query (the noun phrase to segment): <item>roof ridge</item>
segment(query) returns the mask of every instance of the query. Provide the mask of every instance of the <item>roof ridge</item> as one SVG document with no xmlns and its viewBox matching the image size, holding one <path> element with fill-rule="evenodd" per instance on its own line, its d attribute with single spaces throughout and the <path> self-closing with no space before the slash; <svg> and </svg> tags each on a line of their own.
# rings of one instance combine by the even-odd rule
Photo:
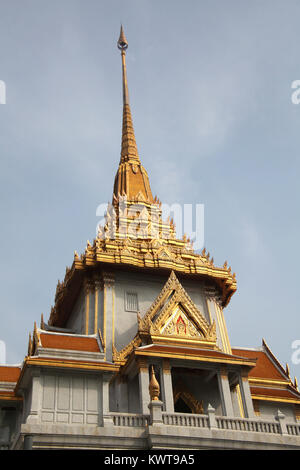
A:
<svg viewBox="0 0 300 470">
<path fill-rule="evenodd" d="M 38 328 L 37 331 L 39 331 L 40 334 L 45 334 L 61 336 L 80 337 L 84 337 L 93 339 L 97 339 L 97 334 L 88 335 L 84 334 L 71 333 L 57 332 L 45 330 L 42 330 Z"/>
<path fill-rule="evenodd" d="M 240 347 L 232 346 L 231 349 L 247 350 L 252 351 L 262 352 L 264 350 L 261 348 L 256 348 L 244 347 Z"/>
<path fill-rule="evenodd" d="M 268 356 L 271 360 L 276 368 L 283 374 L 283 376 L 289 380 L 291 380 L 286 371 L 280 362 L 276 357 L 267 344 L 264 338 L 262 338 L 262 344 L 263 350 Z"/>
</svg>

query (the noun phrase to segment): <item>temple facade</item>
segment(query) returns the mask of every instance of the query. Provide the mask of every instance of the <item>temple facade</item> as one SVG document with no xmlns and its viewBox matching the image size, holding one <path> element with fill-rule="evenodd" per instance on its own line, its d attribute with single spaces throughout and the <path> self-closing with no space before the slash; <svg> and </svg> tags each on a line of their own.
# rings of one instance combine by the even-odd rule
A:
<svg viewBox="0 0 300 470">
<path fill-rule="evenodd" d="M 67 267 L 64 280 L 57 285 L 55 300 L 47 321 L 42 317 L 29 336 L 27 355 L 19 366 L 0 365 L 0 448 L 13 450 L 24 449 L 300 449 L 300 395 L 296 379 L 291 379 L 288 366 L 283 367 L 263 339 L 259 349 L 235 348 L 231 345 L 223 312 L 237 288 L 236 277 L 227 263 L 219 268 L 205 249 L 200 253 L 195 251 L 191 242 L 185 235 L 182 239 L 176 238 L 176 228 L 172 220 L 163 220 L 161 203 L 157 197 L 153 197 L 147 172 L 141 163 L 136 144 L 130 106 L 126 70 L 126 51 L 128 44 L 122 28 L 118 44 L 122 58 L 123 115 L 121 155 L 113 186 L 112 202 L 108 206 L 105 221 L 93 243 L 88 242 L 84 254 L 75 253 L 71 267 Z"/>
</svg>

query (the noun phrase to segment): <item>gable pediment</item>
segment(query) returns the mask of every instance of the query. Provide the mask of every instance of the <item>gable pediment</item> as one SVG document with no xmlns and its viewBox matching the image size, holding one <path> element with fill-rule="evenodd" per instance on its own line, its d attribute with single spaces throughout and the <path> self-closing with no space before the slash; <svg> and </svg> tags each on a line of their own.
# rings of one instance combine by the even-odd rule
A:
<svg viewBox="0 0 300 470">
<path fill-rule="evenodd" d="M 181 306 L 178 306 L 173 312 L 167 320 L 160 330 L 160 334 L 174 336 L 174 335 L 192 337 L 196 337 L 203 338 L 203 334 L 197 327 L 194 323 L 186 314 Z"/>
<path fill-rule="evenodd" d="M 143 319 L 139 318 L 139 335 L 147 342 L 177 342 L 190 344 L 194 343 L 199 346 L 211 347 L 215 347 L 216 343 L 216 334 L 215 323 L 210 325 L 191 299 L 177 278 L 173 270 L 170 277 L 159 295 L 146 314 Z"/>
<path fill-rule="evenodd" d="M 158 296 L 148 310 L 143 318 L 137 313 L 138 328 L 138 332 L 132 341 L 119 352 L 113 347 L 113 357 L 114 361 L 123 365 L 131 352 L 143 344 L 166 344 L 209 349 L 219 349 L 216 344 L 216 323 L 209 324 L 204 316 L 196 306 L 183 287 L 173 271 L 172 271 L 168 280 Z"/>
</svg>

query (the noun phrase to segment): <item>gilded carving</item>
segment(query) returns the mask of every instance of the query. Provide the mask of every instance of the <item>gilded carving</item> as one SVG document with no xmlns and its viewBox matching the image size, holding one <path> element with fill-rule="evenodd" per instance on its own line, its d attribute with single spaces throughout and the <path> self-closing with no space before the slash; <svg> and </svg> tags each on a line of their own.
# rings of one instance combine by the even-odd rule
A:
<svg viewBox="0 0 300 470">
<path fill-rule="evenodd" d="M 203 337 L 203 335 L 197 330 L 195 326 L 184 314 L 180 309 L 177 309 L 170 320 L 166 324 L 161 331 L 161 334 L 166 334 L 172 336 L 174 335 L 192 337 Z"/>
<path fill-rule="evenodd" d="M 31 337 L 31 333 L 29 333 L 28 351 L 28 356 L 32 356 L 33 354 L 33 343 Z"/>
<path fill-rule="evenodd" d="M 151 368 L 151 376 L 149 385 L 149 389 L 150 399 L 155 401 L 159 400 L 160 391 L 160 387 L 155 375 L 153 365 Z"/>
<path fill-rule="evenodd" d="M 203 399 L 199 402 L 187 389 L 185 383 L 184 385 L 181 381 L 176 384 L 176 386 L 174 390 L 174 403 L 175 405 L 179 398 L 181 398 L 191 410 L 192 413 L 197 414 L 202 414 L 204 413 L 203 404 Z"/>
<path fill-rule="evenodd" d="M 144 317 L 139 323 L 139 331 L 147 332 L 151 335 L 157 335 L 157 334 L 184 338 L 198 338 L 202 340 L 216 341 L 216 327 L 215 323 L 209 325 L 205 318 L 198 310 L 178 280 L 174 272 L 172 272 L 167 282 L 161 292 Z"/>
<path fill-rule="evenodd" d="M 140 346 L 142 341 L 138 334 L 136 335 L 132 341 L 121 350 L 120 349 L 119 353 L 113 344 L 113 362 L 121 364 L 125 363 L 126 360 L 129 355 L 134 349 L 136 347 Z"/>
<path fill-rule="evenodd" d="M 98 268 L 100 263 L 123 264 L 134 266 L 141 269 L 145 267 L 157 269 L 165 268 L 183 273 L 201 275 L 212 278 L 214 282 L 220 286 L 222 306 L 226 306 L 236 289 L 236 280 L 226 262 L 222 268 L 215 267 L 212 259 L 204 248 L 201 254 L 195 253 L 191 240 L 185 235 L 180 239 L 176 238 L 175 225 L 172 219 L 163 220 L 161 200 L 152 196 L 148 174 L 142 165 L 138 154 L 131 114 L 127 84 L 125 57 L 125 50 L 122 45 L 121 51 L 123 72 L 123 96 L 124 100 L 123 115 L 121 157 L 114 184 L 112 204 L 108 204 L 103 227 L 98 227 L 98 233 L 96 239 L 91 244 L 88 240 L 84 253 L 79 256 L 77 252 L 74 253 L 74 260 L 71 268 L 67 268 L 64 281 L 58 283 L 55 298 L 55 307 L 50 314 L 49 325 L 63 326 L 65 318 L 66 305 L 73 291 L 69 286 L 77 271 L 90 269 L 90 267 Z M 108 288 L 112 286 L 113 282 L 111 278 L 107 283 Z M 141 209 L 139 214 L 136 208 L 137 204 Z M 138 226 L 138 231 L 134 230 L 134 226 Z"/>
<path fill-rule="evenodd" d="M 109 288 L 113 287 L 115 283 L 114 274 L 112 273 L 104 272 L 103 275 L 103 282 L 105 287 Z"/>
<path fill-rule="evenodd" d="M 100 341 L 103 351 L 105 351 L 105 342 L 104 340 L 100 329 L 98 329 L 98 334 Z"/>
</svg>

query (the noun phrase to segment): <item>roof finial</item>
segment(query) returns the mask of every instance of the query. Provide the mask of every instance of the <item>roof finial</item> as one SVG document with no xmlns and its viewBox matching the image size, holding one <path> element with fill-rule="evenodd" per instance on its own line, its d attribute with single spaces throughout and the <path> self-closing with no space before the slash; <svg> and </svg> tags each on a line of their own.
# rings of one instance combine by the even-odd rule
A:
<svg viewBox="0 0 300 470">
<path fill-rule="evenodd" d="M 124 33 L 123 26 L 121 26 L 120 35 L 117 44 L 118 48 L 121 52 L 122 66 L 123 105 L 122 135 L 121 152 L 120 164 L 115 179 L 114 187 L 113 204 L 119 200 L 120 195 L 126 196 L 129 201 L 133 201 L 135 197 L 141 193 L 146 201 L 152 202 L 153 198 L 148 177 L 146 170 L 142 166 L 139 158 L 130 108 L 126 64 L 126 51 L 128 47 L 128 43 Z"/>
<path fill-rule="evenodd" d="M 128 43 L 125 36 L 123 29 L 123 27 L 121 24 L 120 34 L 119 41 L 118 39 L 117 45 L 120 50 L 126 50 L 128 47 Z"/>
<path fill-rule="evenodd" d="M 123 104 L 125 105 L 129 105 L 129 98 L 128 87 L 127 78 L 126 63 L 125 58 L 126 50 L 128 47 L 128 43 L 125 36 L 123 29 L 123 27 L 121 24 L 120 35 L 117 44 L 118 48 L 121 50 L 122 62 L 123 83 Z"/>
</svg>

